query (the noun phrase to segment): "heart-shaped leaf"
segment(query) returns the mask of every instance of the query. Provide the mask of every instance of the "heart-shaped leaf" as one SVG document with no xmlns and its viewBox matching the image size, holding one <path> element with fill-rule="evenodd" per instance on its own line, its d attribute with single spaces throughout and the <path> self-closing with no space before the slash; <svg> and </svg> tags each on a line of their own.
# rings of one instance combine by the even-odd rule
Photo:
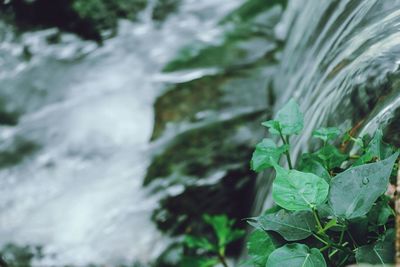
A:
<svg viewBox="0 0 400 267">
<path fill-rule="evenodd" d="M 311 249 L 307 246 L 302 244 L 292 243 L 294 244 L 289 244 L 275 250 L 269 257 L 266 266 L 271 267 L 280 267 L 284 266 L 297 267 L 327 267 L 325 260 L 323 256 L 319 250 L 314 248 Z"/>
<path fill-rule="evenodd" d="M 329 195 L 329 204 L 332 208 L 336 216 L 348 219 L 360 217 L 367 214 L 372 207 L 375 201 L 386 191 L 393 166 L 399 154 L 400 153 L 396 153 L 385 160 L 375 163 L 353 167 L 337 175 L 336 177 L 332 178 Z"/>
<path fill-rule="evenodd" d="M 273 213 L 263 215 L 258 218 L 258 222 L 264 230 L 268 230 L 278 232 L 285 240 L 290 241 L 301 240 L 306 238 L 310 236 L 315 229 L 316 222 L 313 215 L 311 211 L 303 211 L 291 212 L 283 209 Z"/>
<path fill-rule="evenodd" d="M 328 128 L 321 128 L 314 131 L 312 135 L 316 138 L 318 138 L 322 140 L 326 143 L 327 141 L 336 139 L 341 133 L 340 129 L 335 127 L 330 127 Z"/>
<path fill-rule="evenodd" d="M 280 134 L 287 135 L 299 134 L 303 128 L 304 121 L 303 116 L 297 103 L 292 99 L 288 103 L 284 105 L 282 109 L 278 111 L 274 119 L 270 121 L 265 122 L 261 125 L 268 127 L 271 134 L 280 135 Z"/>
<path fill-rule="evenodd" d="M 290 170 L 288 171 L 278 166 L 274 166 L 277 172 L 277 176 L 273 183 L 272 194 L 274 201 L 280 206 L 288 210 L 296 211 L 303 210 L 309 210 L 325 201 L 329 190 L 329 185 L 324 179 L 311 173 L 306 173 L 294 170 Z"/>
<path fill-rule="evenodd" d="M 257 144 L 256 148 L 253 154 L 251 162 L 251 169 L 257 172 L 259 172 L 273 166 L 273 163 L 277 163 L 279 161 L 280 157 L 289 147 L 286 145 L 279 147 L 277 147 L 274 141 L 270 139 L 264 139 L 258 144 Z"/>
</svg>

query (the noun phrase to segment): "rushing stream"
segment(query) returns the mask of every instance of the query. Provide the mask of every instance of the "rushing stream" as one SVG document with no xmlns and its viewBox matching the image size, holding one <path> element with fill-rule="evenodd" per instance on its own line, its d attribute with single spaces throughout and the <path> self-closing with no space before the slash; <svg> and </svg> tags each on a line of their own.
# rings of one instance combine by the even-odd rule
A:
<svg viewBox="0 0 400 267">
<path fill-rule="evenodd" d="M 286 43 L 273 84 L 279 98 L 274 108 L 278 108 L 290 98 L 294 97 L 299 101 L 304 112 L 306 125 L 304 133 L 294 141 L 293 154 L 308 150 L 310 146 L 309 140 L 313 129 L 323 126 L 339 126 L 344 131 L 356 126 L 356 134 L 372 133 L 380 126 L 387 126 L 387 138 L 399 147 L 398 116 L 396 112 L 400 105 L 400 93 L 398 68 L 400 61 L 400 1 L 359 0 L 351 1 L 290 1 L 281 23 L 276 28 L 278 34 Z M 264 207 L 271 206 L 271 198 L 267 197 Z M 266 186 L 262 191 L 270 189 Z"/>
<path fill-rule="evenodd" d="M 12 121 L 0 127 L 0 150 L 4 157 L 0 161 L 3 167 L 0 172 L 0 235 L 2 244 L 9 242 L 44 245 L 47 252 L 55 253 L 57 264 L 67 263 L 82 264 L 90 262 L 122 262 L 134 259 L 145 262 L 158 254 L 165 245 L 155 227 L 150 221 L 150 215 L 157 202 L 156 197 L 150 197 L 142 187 L 144 174 L 149 161 L 149 142 L 153 125 L 153 102 L 160 89 L 160 80 L 169 78 L 159 75 L 161 69 L 183 44 L 195 40 L 210 41 L 217 32 L 217 22 L 229 11 L 238 5 L 239 1 L 186 0 L 181 4 L 179 12 L 170 17 L 163 25 L 155 25 L 148 17 L 148 10 L 142 14 L 141 20 L 136 23 L 121 20 L 117 36 L 108 40 L 100 47 L 90 41 L 83 41 L 71 34 L 61 34 L 59 43 L 51 44 L 47 41 L 57 33 L 54 29 L 25 33 L 21 36 L 15 36 L 10 26 L 1 23 L 0 34 L 0 96 L 10 114 L 19 113 L 18 123 Z"/>
</svg>

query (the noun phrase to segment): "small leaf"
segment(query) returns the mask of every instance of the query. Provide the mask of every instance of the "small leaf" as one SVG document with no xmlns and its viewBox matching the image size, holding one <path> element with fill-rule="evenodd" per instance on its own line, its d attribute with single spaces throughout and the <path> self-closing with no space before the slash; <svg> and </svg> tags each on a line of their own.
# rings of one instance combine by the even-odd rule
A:
<svg viewBox="0 0 400 267">
<path fill-rule="evenodd" d="M 229 220 L 226 215 L 218 215 L 214 216 L 204 215 L 203 218 L 205 222 L 212 226 L 217 237 L 218 241 L 218 248 L 222 256 L 225 252 L 225 247 L 230 243 L 244 236 L 245 231 L 236 229 L 233 229 L 234 220 Z"/>
<path fill-rule="evenodd" d="M 314 248 L 311 249 L 307 246 L 302 244 L 292 243 L 294 244 L 289 244 L 275 250 L 269 257 L 266 266 L 271 267 L 280 267 L 284 266 L 297 267 L 327 267 L 325 260 L 323 256 L 319 250 Z"/>
<path fill-rule="evenodd" d="M 329 183 L 331 178 L 330 174 L 324 166 L 320 161 L 320 159 L 317 159 L 315 155 L 307 153 L 306 153 L 301 156 L 301 157 L 298 169 L 303 172 L 312 173 L 324 179 Z"/>
<path fill-rule="evenodd" d="M 335 127 L 330 127 L 328 128 L 321 128 L 317 130 L 313 131 L 313 133 L 312 135 L 316 138 L 318 138 L 324 141 L 325 144 L 327 141 L 336 139 L 341 133 L 340 129 Z"/>
<path fill-rule="evenodd" d="M 275 166 L 277 172 L 277 176 L 273 183 L 272 194 L 274 201 L 280 206 L 288 210 L 296 211 L 303 210 L 308 210 L 324 202 L 328 194 L 329 186 L 327 182 L 322 178 L 319 177 L 314 174 L 301 172 L 294 170 L 287 171 L 278 166 Z"/>
<path fill-rule="evenodd" d="M 262 125 L 268 128 L 270 133 L 276 135 L 280 135 L 281 130 L 282 132 L 281 126 L 279 122 L 274 120 L 270 120 L 262 123 Z"/>
<path fill-rule="evenodd" d="M 386 191 L 393 166 L 399 154 L 397 153 L 385 160 L 375 163 L 353 167 L 337 175 L 336 177 L 332 178 L 331 187 L 329 194 L 329 204 L 332 208 L 336 216 L 348 219 L 360 217 L 367 214 L 376 200 Z"/>
<path fill-rule="evenodd" d="M 304 211 L 290 212 L 282 209 L 275 213 L 272 213 L 260 216 L 258 220 L 261 226 L 265 230 L 278 232 L 284 239 L 288 241 L 292 241 L 304 239 L 310 236 L 315 229 L 316 222 L 313 215 L 310 211 Z"/>
<path fill-rule="evenodd" d="M 345 154 L 341 153 L 339 149 L 332 145 L 326 145 L 319 150 L 314 153 L 315 156 L 325 165 L 328 170 L 338 167 L 342 166 L 340 165 L 349 157 Z"/>
<path fill-rule="evenodd" d="M 352 165 L 355 166 L 361 165 L 371 161 L 374 159 L 384 160 L 394 153 L 395 150 L 394 150 L 392 146 L 388 144 L 383 141 L 383 134 L 382 129 L 378 129 L 365 150 L 365 153 Z"/>
<path fill-rule="evenodd" d="M 376 243 L 370 245 L 366 245 L 358 248 L 356 252 L 356 257 L 357 263 L 379 264 L 379 266 L 385 266 L 388 264 L 394 263 L 395 248 L 394 239 L 395 235 L 394 233 L 394 229 L 389 229 L 386 233 L 382 240 L 377 241 Z"/>
<path fill-rule="evenodd" d="M 282 147 L 277 147 L 273 140 L 269 139 L 264 139 L 258 144 L 257 144 L 256 148 L 253 154 L 251 162 L 251 169 L 257 172 L 263 171 L 265 169 L 273 166 L 273 163 L 277 163 L 279 161 L 280 157 L 283 153 L 287 151 L 288 147 L 287 145 L 281 146 Z"/>
<path fill-rule="evenodd" d="M 248 253 L 254 266 L 259 267 L 265 267 L 267 260 L 269 256 L 275 249 L 276 248 L 272 240 L 266 232 L 262 230 L 256 230 L 250 234 L 248 243 L 247 244 Z"/>
<path fill-rule="evenodd" d="M 284 105 L 282 109 L 278 111 L 274 119 L 270 121 L 265 122 L 261 125 L 268 127 L 271 134 L 279 135 L 281 132 L 283 136 L 284 135 L 288 135 L 299 134 L 303 128 L 303 115 L 300 111 L 298 104 L 292 99 L 285 105 Z"/>
</svg>

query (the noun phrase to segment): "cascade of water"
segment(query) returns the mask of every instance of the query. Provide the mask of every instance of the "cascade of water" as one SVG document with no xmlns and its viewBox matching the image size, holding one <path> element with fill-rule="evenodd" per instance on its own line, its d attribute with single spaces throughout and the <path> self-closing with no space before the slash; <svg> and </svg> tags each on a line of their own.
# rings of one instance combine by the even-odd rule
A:
<svg viewBox="0 0 400 267">
<path fill-rule="evenodd" d="M 154 197 L 149 197 L 141 187 L 142 181 L 148 162 L 148 144 L 153 124 L 153 113 L 152 104 L 160 86 L 157 78 L 162 67 L 182 45 L 213 33 L 220 18 L 238 5 L 240 1 L 187 0 L 182 3 L 180 11 L 173 15 L 161 26 L 155 26 L 147 18 L 137 24 L 121 20 L 117 37 L 107 40 L 101 48 L 91 42 L 83 41 L 71 34 L 61 34 L 57 43 L 49 44 L 49 39 L 58 34 L 55 29 L 24 33 L 20 36 L 13 35 L 11 26 L 0 24 L 0 101 L 5 103 L 4 114 L 17 114 L 17 120 L 0 127 L 0 232 L 2 244 L 12 242 L 44 245 L 46 250 L 57 254 L 56 264 L 68 263 L 81 264 L 89 262 L 103 263 L 136 259 L 145 262 L 152 258 L 164 247 L 164 243 L 159 241 L 160 235 L 150 221 L 150 215 L 157 202 Z M 15 162 L 7 161 L 11 156 Z"/>
<path fill-rule="evenodd" d="M 380 1 L 374 0 L 346 1 L 290 1 L 281 23 L 277 28 L 277 33 L 287 40 L 281 59 L 281 63 L 275 79 L 274 86 L 278 96 L 275 108 L 280 108 L 291 96 L 298 100 L 304 113 L 306 125 L 304 133 L 293 141 L 293 153 L 296 157 L 300 152 L 308 149 L 310 145 L 308 141 L 314 128 L 329 125 L 339 125 L 343 130 L 348 129 L 358 124 L 364 129 L 358 132 L 373 132 L 378 125 L 391 123 L 395 117 L 395 113 L 399 106 L 399 85 L 395 82 L 398 77 L 397 71 L 400 60 L 400 1 Z M 271 199 L 267 197 L 264 206 L 269 206 Z"/>
</svg>

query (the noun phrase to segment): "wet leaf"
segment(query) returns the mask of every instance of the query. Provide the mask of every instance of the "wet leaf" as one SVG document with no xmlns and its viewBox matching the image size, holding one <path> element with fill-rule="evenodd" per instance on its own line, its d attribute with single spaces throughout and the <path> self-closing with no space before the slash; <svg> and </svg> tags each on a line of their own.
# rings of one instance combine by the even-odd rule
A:
<svg viewBox="0 0 400 267">
<path fill-rule="evenodd" d="M 274 166 L 277 172 L 277 176 L 273 183 L 272 194 L 274 201 L 280 206 L 288 210 L 296 211 L 303 210 L 310 210 L 311 208 L 323 203 L 325 201 L 328 194 L 329 186 L 327 182 L 322 178 L 310 173 L 306 173 L 294 170 L 290 170 L 288 171 L 278 166 Z"/>
<path fill-rule="evenodd" d="M 277 147 L 274 141 L 270 139 L 264 139 L 258 144 L 257 144 L 256 148 L 253 154 L 251 162 L 251 169 L 257 172 L 259 172 L 273 166 L 273 163 L 277 163 L 282 155 L 289 147 L 285 145 L 280 147 Z"/>
<path fill-rule="evenodd" d="M 304 239 L 310 236 L 315 229 L 316 222 L 311 211 L 301 211 L 293 212 L 287 211 L 282 209 L 276 212 L 260 216 L 258 220 L 262 228 L 265 230 L 278 232 L 285 240 L 290 241 L 294 241 Z"/>
<path fill-rule="evenodd" d="M 297 267 L 327 267 L 325 260 L 323 256 L 319 250 L 314 248 L 310 249 L 307 245 L 299 244 L 295 243 L 286 245 L 272 252 L 268 259 L 266 266 L 271 267 L 280 267 L 284 266 Z"/>
<path fill-rule="evenodd" d="M 248 253 L 254 266 L 259 267 L 265 267 L 267 260 L 269 256 L 276 248 L 272 240 L 266 232 L 262 230 L 256 230 L 250 234 L 248 243 L 247 244 Z"/>
<path fill-rule="evenodd" d="M 335 127 L 330 127 L 328 128 L 321 128 L 314 131 L 312 135 L 316 138 L 318 138 L 324 141 L 325 144 L 327 141 L 336 139 L 341 133 L 340 129 Z"/>
<path fill-rule="evenodd" d="M 336 177 L 332 178 L 329 195 L 329 204 L 332 208 L 336 216 L 348 219 L 360 217 L 367 214 L 372 207 L 375 201 L 386 191 L 393 166 L 398 156 L 398 152 L 386 160 L 375 163 L 353 167 L 337 175 Z"/>
<path fill-rule="evenodd" d="M 281 133 L 284 135 L 290 135 L 299 134 L 303 128 L 304 121 L 303 116 L 297 103 L 292 99 L 285 105 L 284 105 L 282 109 L 278 111 L 274 119 L 263 123 L 262 125 L 268 128 L 271 134 L 278 135 Z"/>
</svg>

